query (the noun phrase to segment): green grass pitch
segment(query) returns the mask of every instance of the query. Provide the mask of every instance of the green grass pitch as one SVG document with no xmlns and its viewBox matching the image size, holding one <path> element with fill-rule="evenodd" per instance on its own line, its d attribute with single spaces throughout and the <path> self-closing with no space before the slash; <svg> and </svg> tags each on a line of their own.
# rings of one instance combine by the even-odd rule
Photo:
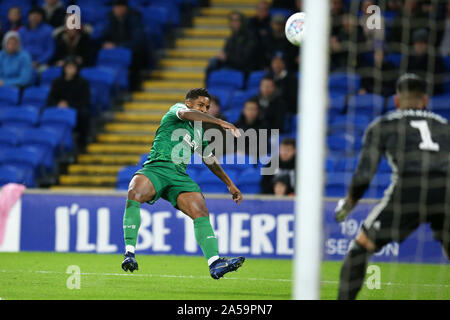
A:
<svg viewBox="0 0 450 320">
<path fill-rule="evenodd" d="M 292 286 L 292 260 L 248 259 L 239 271 L 230 273 L 220 280 L 210 279 L 206 262 L 203 257 L 137 255 L 140 270 L 132 274 L 123 272 L 120 267 L 123 255 L 25 252 L 18 253 L 0 253 L 0 299 L 162 299 L 191 300 L 204 299 L 211 300 L 290 299 Z M 380 267 L 381 288 L 369 290 L 365 284 L 358 299 L 450 299 L 450 269 L 448 265 L 428 265 L 375 263 Z M 341 262 L 323 262 L 322 269 L 321 299 L 336 299 Z M 65 272 L 70 264 L 80 267 L 80 289 L 67 289 L 67 282 L 69 275 Z"/>
</svg>

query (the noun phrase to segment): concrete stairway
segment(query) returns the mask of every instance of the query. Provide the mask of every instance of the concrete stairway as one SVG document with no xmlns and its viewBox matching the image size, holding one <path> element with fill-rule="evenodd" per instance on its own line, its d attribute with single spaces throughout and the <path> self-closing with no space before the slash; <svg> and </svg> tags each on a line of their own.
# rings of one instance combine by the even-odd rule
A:
<svg viewBox="0 0 450 320">
<path fill-rule="evenodd" d="M 106 124 L 102 133 L 98 134 L 95 142 L 88 145 L 86 153 L 79 155 L 75 164 L 69 165 L 67 174 L 61 175 L 59 179 L 59 184 L 51 187 L 53 189 L 85 189 L 110 190 L 116 188 L 116 177 L 119 170 L 125 166 L 135 165 L 140 161 L 141 155 L 149 152 L 156 131 L 162 117 L 169 107 L 178 102 L 183 102 L 186 92 L 191 88 L 204 86 L 205 69 L 209 59 L 217 54 L 223 47 L 226 39 L 230 34 L 227 17 L 232 10 L 238 10 L 249 16 L 255 15 L 255 5 L 258 0 L 211 0 L 211 7 L 201 8 L 198 15 L 193 18 L 193 27 L 180 29 L 182 36 L 175 40 L 174 48 L 167 49 L 164 56 L 159 63 L 158 69 L 152 72 L 149 80 L 145 81 L 142 92 L 133 92 L 132 101 L 124 104 L 123 111 L 114 113 L 114 120 Z"/>
</svg>

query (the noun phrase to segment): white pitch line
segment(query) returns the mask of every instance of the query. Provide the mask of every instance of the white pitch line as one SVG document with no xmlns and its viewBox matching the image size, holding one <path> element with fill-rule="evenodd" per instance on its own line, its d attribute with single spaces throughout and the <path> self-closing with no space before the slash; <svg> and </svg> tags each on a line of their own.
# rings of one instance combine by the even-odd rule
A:
<svg viewBox="0 0 450 320">
<path fill-rule="evenodd" d="M 106 276 L 129 277 L 137 277 L 160 278 L 169 278 L 192 279 L 212 279 L 207 276 L 181 275 L 150 274 L 124 273 L 115 273 L 81 272 L 80 275 L 93 276 Z M 399 286 L 416 287 L 414 286 L 423 287 L 450 288 L 450 284 L 441 284 L 401 283 L 385 282 L 381 282 L 381 286 Z M 256 281 L 260 281 L 267 282 L 265 281 L 282 282 L 292 282 L 292 279 L 263 278 L 242 278 L 229 277 L 221 279 L 225 280 Z M 68 273 L 55 271 L 35 270 L 37 271 L 29 270 L 0 270 L 0 272 L 4 273 L 25 272 L 30 273 L 53 274 L 66 274 Z M 321 284 L 333 284 L 335 285 L 339 283 L 339 281 L 331 280 L 321 280 Z"/>
</svg>

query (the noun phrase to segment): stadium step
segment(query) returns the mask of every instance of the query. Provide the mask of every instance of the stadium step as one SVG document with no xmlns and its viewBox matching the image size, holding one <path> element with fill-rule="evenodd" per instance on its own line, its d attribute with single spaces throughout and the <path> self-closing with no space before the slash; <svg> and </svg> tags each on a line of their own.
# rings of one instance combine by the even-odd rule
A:
<svg viewBox="0 0 450 320">
<path fill-rule="evenodd" d="M 193 19 L 193 23 L 195 27 L 227 27 L 228 25 L 228 18 L 224 17 L 204 16 L 199 16 L 201 17 L 196 17 Z"/>
<path fill-rule="evenodd" d="M 81 164 L 91 164 L 114 165 L 123 165 L 121 166 L 129 165 L 133 165 L 137 164 L 140 160 L 141 155 L 126 155 L 112 154 L 114 155 L 108 154 L 82 154 L 78 156 L 77 162 Z"/>
<path fill-rule="evenodd" d="M 160 92 L 137 92 L 133 94 L 133 99 L 137 101 L 166 101 L 170 102 L 171 101 L 175 102 L 184 101 L 185 96 L 184 92 L 182 93 Z"/>
<path fill-rule="evenodd" d="M 148 113 L 141 113 L 121 112 L 117 112 L 114 114 L 114 118 L 116 121 L 133 122 L 156 122 L 158 125 L 163 115 L 162 113 L 158 114 Z"/>
<path fill-rule="evenodd" d="M 179 68 L 177 67 L 186 68 L 203 68 L 203 69 L 207 67 L 208 61 L 203 59 L 202 60 L 196 59 L 169 59 L 165 58 L 167 59 L 162 59 L 160 62 L 160 67 L 171 68 Z"/>
<path fill-rule="evenodd" d="M 108 132 L 126 132 L 130 133 L 131 132 L 150 133 L 154 134 L 158 128 L 160 124 L 148 124 L 124 123 L 120 123 L 112 122 L 114 123 L 109 123 L 105 124 L 105 130 Z"/>
<path fill-rule="evenodd" d="M 215 48 L 217 49 L 208 49 L 202 50 L 176 49 L 167 50 L 166 53 L 167 57 L 171 58 L 184 59 L 209 59 L 213 57 L 219 53 L 220 49 Z"/>
<path fill-rule="evenodd" d="M 159 113 L 163 113 L 167 112 L 170 107 L 174 103 L 170 104 L 159 102 L 131 102 L 124 105 L 124 109 L 126 112 L 131 111 L 147 111 L 147 112 L 151 111 L 155 112 L 155 114 Z"/>
<path fill-rule="evenodd" d="M 184 38 L 176 40 L 175 45 L 178 48 L 202 48 L 202 47 L 210 49 L 213 48 L 222 49 L 225 43 L 225 39 L 207 38 L 206 39 L 200 38 Z"/>
<path fill-rule="evenodd" d="M 150 149 L 150 146 L 146 144 L 122 144 L 116 143 L 111 144 L 101 143 L 92 143 L 87 146 L 87 152 L 95 154 L 131 154 L 140 155 L 144 153 L 148 153 Z"/>
<path fill-rule="evenodd" d="M 231 7 L 210 7 L 206 8 L 202 8 L 201 11 L 202 15 L 207 16 L 212 16 L 227 17 L 232 11 L 236 10 L 235 7 L 229 8 Z M 253 8 L 246 8 L 244 9 L 239 9 L 240 13 L 241 12 L 248 17 L 254 16 L 256 14 L 256 10 Z"/>
<path fill-rule="evenodd" d="M 200 87 L 204 86 L 202 81 L 157 81 L 151 80 L 149 81 L 145 81 L 143 85 L 144 90 L 160 90 L 160 92 L 163 90 L 182 90 L 185 92 L 191 88 Z"/>
<path fill-rule="evenodd" d="M 231 35 L 231 31 L 229 29 L 225 28 L 216 29 L 204 28 L 189 28 L 184 30 L 184 34 L 188 37 L 202 37 L 209 38 L 207 37 L 225 38 L 229 37 Z"/>
<path fill-rule="evenodd" d="M 55 191 L 85 191 L 98 192 L 113 191 L 117 188 L 110 186 L 112 187 L 103 187 L 87 185 L 79 185 L 75 186 L 71 185 L 55 185 L 50 187 L 50 190 Z"/>
<path fill-rule="evenodd" d="M 116 175 L 103 175 L 99 176 L 85 175 L 62 175 L 58 178 L 61 185 L 94 185 L 103 186 L 107 185 L 111 186 L 115 186 L 117 179 Z"/>
<path fill-rule="evenodd" d="M 116 175 L 117 173 L 123 166 L 117 165 L 112 165 L 108 166 L 102 165 L 95 165 L 73 164 L 68 166 L 68 173 L 71 174 L 90 174 L 99 175 L 103 174 L 108 175 Z"/>
<path fill-rule="evenodd" d="M 101 143 L 116 143 L 123 144 L 127 143 L 132 144 L 145 144 L 149 145 L 153 142 L 154 138 L 154 135 L 150 135 L 128 134 L 108 134 L 102 133 L 97 135 L 97 141 Z"/>
<path fill-rule="evenodd" d="M 170 71 L 164 70 L 156 70 L 152 72 L 152 76 L 154 79 L 167 80 L 195 80 L 204 81 L 205 77 L 205 75 L 203 71 L 178 71 L 168 70 Z"/>
</svg>

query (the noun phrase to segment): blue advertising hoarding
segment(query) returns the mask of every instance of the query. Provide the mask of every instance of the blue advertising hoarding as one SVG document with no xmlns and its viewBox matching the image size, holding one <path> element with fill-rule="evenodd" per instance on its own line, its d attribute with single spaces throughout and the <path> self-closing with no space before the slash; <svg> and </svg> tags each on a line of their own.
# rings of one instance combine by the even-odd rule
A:
<svg viewBox="0 0 450 320">
<path fill-rule="evenodd" d="M 84 194 L 75 195 L 54 193 L 25 193 L 21 200 L 20 239 L 20 251 L 29 251 L 123 253 L 124 246 L 122 224 L 125 196 L 122 192 L 116 195 Z M 292 258 L 294 239 L 294 201 L 290 199 L 262 198 L 245 199 L 239 206 L 227 197 L 207 196 L 207 205 L 211 215 L 211 221 L 219 242 L 220 255 L 229 256 L 243 255 L 250 258 Z M 201 255 L 201 251 L 196 242 L 191 219 L 165 201 L 160 199 L 155 205 L 142 204 L 141 209 L 141 224 L 137 246 L 137 254 Z M 361 202 L 345 222 L 339 224 L 334 221 L 333 212 L 336 204 L 335 200 L 324 200 L 324 260 L 341 260 L 345 255 L 362 222 L 376 203 L 372 202 Z M 423 225 L 401 244 L 392 243 L 373 256 L 373 261 L 385 261 L 431 263 L 447 263 L 439 243 L 433 240 L 430 227 Z"/>
</svg>

